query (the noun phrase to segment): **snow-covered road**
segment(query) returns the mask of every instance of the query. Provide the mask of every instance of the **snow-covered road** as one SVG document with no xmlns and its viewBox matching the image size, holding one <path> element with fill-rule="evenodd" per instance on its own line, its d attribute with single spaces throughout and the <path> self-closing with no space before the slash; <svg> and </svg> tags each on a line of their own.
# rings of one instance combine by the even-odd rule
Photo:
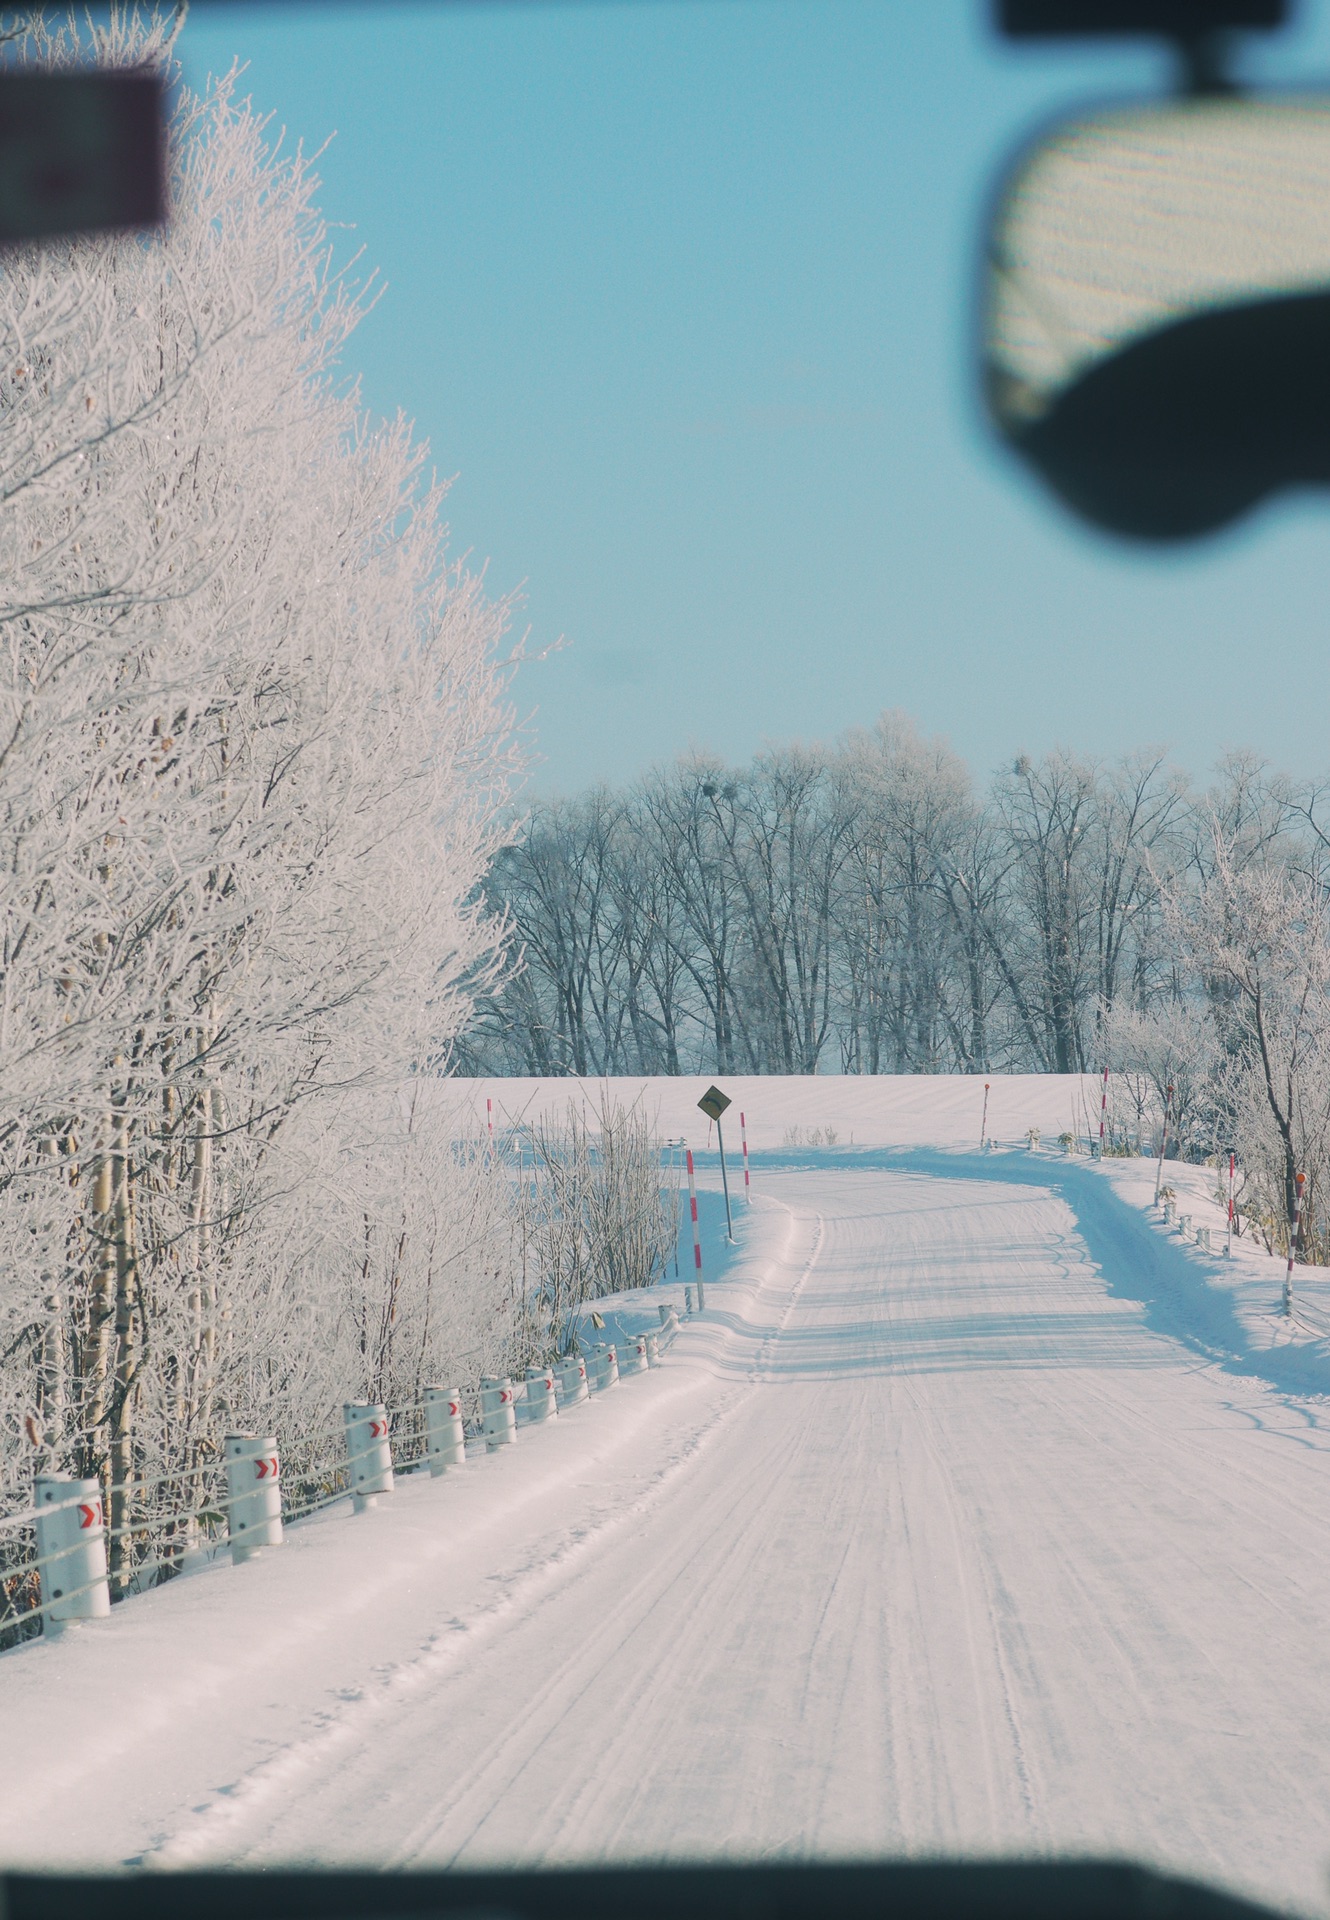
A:
<svg viewBox="0 0 1330 1920">
<path fill-rule="evenodd" d="M 1088 1245 L 1066 1198 L 1002 1160 L 767 1174 L 741 1259 L 663 1369 L 442 1483 L 404 1482 L 392 1510 L 295 1529 L 282 1553 L 149 1595 L 98 1628 L 0 1660 L 0 1856 L 9 1861 L 371 1861 L 383 1864 L 997 1850 L 1130 1852 L 1306 1908 L 1323 1908 L 1330 1843 L 1330 1435 L 1326 1404 L 1220 1367 L 1169 1334 L 1120 1280 L 1153 1231 L 1086 1171 Z"/>
</svg>

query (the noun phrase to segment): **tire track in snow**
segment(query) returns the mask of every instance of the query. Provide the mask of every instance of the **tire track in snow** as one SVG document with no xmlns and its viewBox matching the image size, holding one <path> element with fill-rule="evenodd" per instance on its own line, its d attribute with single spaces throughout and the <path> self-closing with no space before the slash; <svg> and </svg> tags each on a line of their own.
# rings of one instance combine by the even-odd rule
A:
<svg viewBox="0 0 1330 1920">
<path fill-rule="evenodd" d="M 515 1791 L 570 1713 L 595 1704 L 604 1669 L 637 1626 L 660 1616 L 688 1619 L 683 1595 L 689 1582 L 740 1592 L 756 1540 L 770 1529 L 770 1510 L 779 1498 L 780 1476 L 768 1458 L 733 1489 L 726 1507 L 688 1545 L 682 1555 L 651 1563 L 648 1539 L 648 1568 L 598 1624 L 594 1643 L 567 1656 L 533 1696 L 521 1725 L 503 1732 L 453 1785 L 450 1810 L 441 1818 L 432 1813 L 394 1848 L 390 1864 L 401 1867 L 427 1858 L 434 1865 L 454 1865 L 479 1841 L 490 1809 L 501 1794 Z M 601 1802 L 607 1782 L 624 1778 L 635 1720 L 661 1692 L 686 1691 L 689 1678 L 701 1682 L 708 1655 L 699 1637 L 694 1655 L 688 1658 L 687 1635 L 663 1634 L 656 1667 L 637 1671 L 615 1694 L 621 1724 L 588 1766 L 559 1819 L 560 1828 L 578 1831 L 588 1810 Z M 812 1244 L 780 1310 L 778 1323 L 762 1344 L 749 1378 L 755 1387 L 763 1378 L 761 1367 L 819 1261 L 825 1226 L 820 1214 L 814 1217 Z M 603 1836 L 602 1848 L 609 1853 L 637 1813 L 632 1802 Z M 805 1219 L 794 1209 L 787 1208 L 790 1218 L 786 1248 Z M 475 1813 L 456 1813 L 469 1798 L 480 1803 Z M 542 1728 L 532 1743 L 532 1722 Z"/>
<path fill-rule="evenodd" d="M 940 1502 L 946 1521 L 949 1563 L 960 1598 L 960 1619 L 982 1739 L 985 1792 L 993 1840 L 1011 1832 L 1002 1784 L 1014 1776 L 1018 1788 L 1021 1824 L 1032 1838 L 1040 1832 L 1040 1797 L 1035 1784 L 1005 1642 L 1015 1617 L 1007 1596 L 998 1597 L 1000 1578 L 992 1558 L 979 1551 L 972 1525 L 966 1526 L 954 1474 L 937 1435 L 935 1412 L 916 1377 L 904 1371 L 899 1384 L 911 1410 L 915 1439 L 931 1470 L 927 1489 L 914 1489 L 917 1498 Z M 909 1320 L 913 1303 L 909 1287 L 891 1302 L 899 1317 Z M 919 1239 L 912 1235 L 909 1242 L 914 1260 L 901 1259 L 901 1268 L 921 1264 Z M 934 1591 L 943 1583 L 935 1561 L 929 1561 L 929 1585 Z M 959 1325 L 965 1320 L 963 1305 L 951 1314 Z M 994 1709 L 1003 1734 L 994 1727 Z"/>
<path fill-rule="evenodd" d="M 361 1808 L 377 1798 L 359 1776 L 357 1755 L 388 1715 L 409 1713 L 417 1697 L 446 1684 L 468 1659 L 482 1656 L 494 1638 L 524 1623 L 627 1529 L 645 1520 L 671 1489 L 713 1445 L 744 1404 L 747 1388 L 731 1386 L 692 1438 L 654 1477 L 644 1493 L 572 1531 L 563 1543 L 508 1575 L 496 1600 L 468 1619 L 453 1621 L 412 1659 L 393 1668 L 377 1686 L 355 1689 L 316 1716 L 308 1734 L 261 1761 L 243 1777 L 220 1788 L 175 1829 L 159 1836 L 128 1864 L 172 1868 L 212 1859 L 238 1861 L 252 1857 L 270 1841 L 280 1839 L 288 1808 L 297 1795 L 302 1806 L 336 1780 L 354 1772 L 353 1797 Z M 781 1310 L 784 1319 L 816 1260 L 820 1223 L 812 1247 Z M 804 1217 L 788 1207 L 789 1224 L 776 1267 L 782 1269 Z M 758 1291 L 759 1302 L 774 1290 L 769 1280 Z M 632 1607 L 631 1595 L 623 1601 L 620 1612 Z M 555 1675 L 542 1697 L 559 1683 Z"/>
<path fill-rule="evenodd" d="M 710 1324 L 732 1328 L 712 1438 L 667 1483 L 627 1489 L 581 1551 L 505 1574 L 508 1608 L 393 1701 L 336 1703 L 348 1736 L 251 1799 L 230 1829 L 221 1805 L 211 1836 L 230 1857 L 451 1861 L 1081 1847 L 1130 1851 L 1181 1869 L 1221 1874 L 1285 1904 L 1320 1905 L 1320 1834 L 1330 1794 L 1330 1669 L 1322 1652 L 1330 1579 L 1330 1456 L 1262 1430 L 1265 1394 L 1251 1400 L 1144 1319 L 1090 1264 L 1060 1196 L 911 1169 L 782 1176 L 789 1255 L 746 1309 L 719 1285 Z"/>
<path fill-rule="evenodd" d="M 905 1385 L 918 1414 L 920 1443 L 934 1466 L 936 1484 L 946 1509 L 957 1581 L 962 1595 L 962 1614 L 977 1703 L 984 1720 L 989 1802 L 995 1830 L 999 1829 L 999 1796 L 994 1774 L 1002 1771 L 985 1709 L 982 1663 L 976 1637 L 976 1587 L 981 1595 L 980 1610 L 988 1652 L 999 1684 L 1001 1715 L 1008 1737 L 1011 1764 L 1017 1780 L 1025 1817 L 1033 1834 L 1039 1831 L 1039 1798 L 1034 1785 L 1004 1641 L 1003 1621 L 1015 1618 L 1009 1599 L 1000 1609 L 995 1595 L 999 1580 L 992 1560 L 969 1550 L 961 1522 L 960 1507 L 954 1479 L 931 1431 L 931 1416 L 919 1396 L 914 1382 L 907 1380 Z"/>
<path fill-rule="evenodd" d="M 303 1799 L 318 1786 L 318 1775 L 338 1769 L 373 1735 L 372 1723 L 405 1706 L 411 1694 L 444 1681 L 470 1657 L 481 1655 L 489 1641 L 539 1605 L 543 1593 L 655 1504 L 675 1476 L 686 1471 L 733 1415 L 733 1404 L 725 1404 L 713 1416 L 640 1498 L 597 1521 L 571 1531 L 564 1543 L 508 1575 L 496 1600 L 467 1619 L 454 1619 L 413 1658 L 387 1672 L 377 1687 L 352 1689 L 340 1697 L 340 1704 L 318 1714 L 308 1735 L 262 1761 L 239 1780 L 218 1789 L 214 1799 L 195 1808 L 190 1820 L 125 1864 L 176 1868 L 213 1858 L 244 1859 L 252 1846 L 240 1832 L 245 1822 L 264 1817 L 270 1828 L 280 1822 L 282 1798 L 297 1790 Z"/>
</svg>

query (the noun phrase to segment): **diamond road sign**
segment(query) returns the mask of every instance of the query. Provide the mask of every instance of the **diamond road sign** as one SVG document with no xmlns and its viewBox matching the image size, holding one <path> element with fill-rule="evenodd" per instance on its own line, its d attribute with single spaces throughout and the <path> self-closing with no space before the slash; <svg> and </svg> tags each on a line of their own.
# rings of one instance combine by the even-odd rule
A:
<svg viewBox="0 0 1330 1920">
<path fill-rule="evenodd" d="M 720 1091 L 716 1086 L 712 1085 L 697 1103 L 701 1111 L 714 1121 L 719 1121 L 723 1113 L 731 1103 L 730 1098 Z"/>
</svg>

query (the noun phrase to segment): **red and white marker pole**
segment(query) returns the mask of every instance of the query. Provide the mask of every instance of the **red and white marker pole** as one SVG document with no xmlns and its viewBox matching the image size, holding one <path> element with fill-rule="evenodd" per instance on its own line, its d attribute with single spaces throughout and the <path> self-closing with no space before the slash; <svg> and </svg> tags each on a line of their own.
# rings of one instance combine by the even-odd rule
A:
<svg viewBox="0 0 1330 1920">
<path fill-rule="evenodd" d="M 698 1301 L 699 1311 L 705 1310 L 705 1298 L 702 1265 L 702 1257 L 695 1182 L 694 1164 L 691 1149 L 686 1149 L 686 1156 L 695 1262 L 695 1273 L 698 1290 Z"/>
<path fill-rule="evenodd" d="M 1235 1153 L 1230 1150 L 1228 1176 L 1227 1230 L 1226 1255 L 1231 1257 L 1233 1240 L 1235 1205 L 1234 1197 L 1235 1185 Z"/>
<path fill-rule="evenodd" d="M 1285 1315 L 1292 1315 L 1292 1287 L 1293 1271 L 1300 1233 L 1300 1224 L 1304 1193 L 1305 1175 L 1298 1172 L 1295 1176 L 1295 1196 L 1294 1209 L 1290 1225 L 1289 1248 L 1284 1287 L 1283 1310 Z"/>
<path fill-rule="evenodd" d="M 1101 1101 L 1101 1115 L 1099 1133 L 1099 1156 L 1101 1163 L 1104 1156 L 1105 1145 L 1106 1112 L 1109 1075 L 1109 1068 L 1105 1066 L 1103 1074 Z"/>
<path fill-rule="evenodd" d="M 492 1149 L 493 1141 L 492 1098 L 487 1096 L 486 1100 L 487 1118 L 487 1124 L 489 1143 Z"/>
<path fill-rule="evenodd" d="M 751 1204 L 748 1145 L 746 1135 L 746 1116 L 741 1109 L 740 1117 L 745 1199 L 746 1204 Z"/>
<path fill-rule="evenodd" d="M 986 1122 L 990 1083 L 984 1082 L 984 1096 L 981 1124 L 980 1151 L 984 1149 L 986 1142 Z"/>
</svg>

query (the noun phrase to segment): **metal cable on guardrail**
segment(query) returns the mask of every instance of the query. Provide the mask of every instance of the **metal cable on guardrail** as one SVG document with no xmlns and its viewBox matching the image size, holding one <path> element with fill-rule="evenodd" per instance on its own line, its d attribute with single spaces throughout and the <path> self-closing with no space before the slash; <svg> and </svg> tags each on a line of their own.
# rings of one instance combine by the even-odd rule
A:
<svg viewBox="0 0 1330 1920">
<path fill-rule="evenodd" d="M 517 1442 L 519 1426 L 548 1423 L 629 1374 L 656 1367 L 679 1333 L 679 1315 L 673 1307 L 660 1308 L 660 1328 L 541 1366 L 529 1366 L 524 1379 L 486 1375 L 475 1390 L 426 1384 L 418 1398 L 395 1405 L 347 1402 L 340 1424 L 309 1430 L 292 1447 L 305 1460 L 331 1438 L 340 1437 L 339 1458 L 297 1470 L 287 1499 L 277 1438 L 273 1434 L 227 1434 L 220 1456 L 114 1485 L 114 1524 L 107 1525 L 102 1479 L 49 1472 L 35 1477 L 33 1505 L 0 1518 L 0 1534 L 17 1544 L 28 1534 L 32 1546 L 0 1567 L 0 1646 L 38 1630 L 55 1633 L 76 1622 L 106 1617 L 113 1602 L 177 1572 L 183 1552 L 229 1550 L 236 1563 L 281 1543 L 284 1527 L 349 1499 L 360 1513 L 392 1491 L 395 1473 L 425 1467 L 435 1477 L 466 1464 L 468 1438 L 490 1453 Z M 188 1503 L 166 1512 L 124 1514 L 136 1497 L 177 1486 Z M 132 1566 L 118 1544 L 155 1538 L 167 1546 Z"/>
</svg>

